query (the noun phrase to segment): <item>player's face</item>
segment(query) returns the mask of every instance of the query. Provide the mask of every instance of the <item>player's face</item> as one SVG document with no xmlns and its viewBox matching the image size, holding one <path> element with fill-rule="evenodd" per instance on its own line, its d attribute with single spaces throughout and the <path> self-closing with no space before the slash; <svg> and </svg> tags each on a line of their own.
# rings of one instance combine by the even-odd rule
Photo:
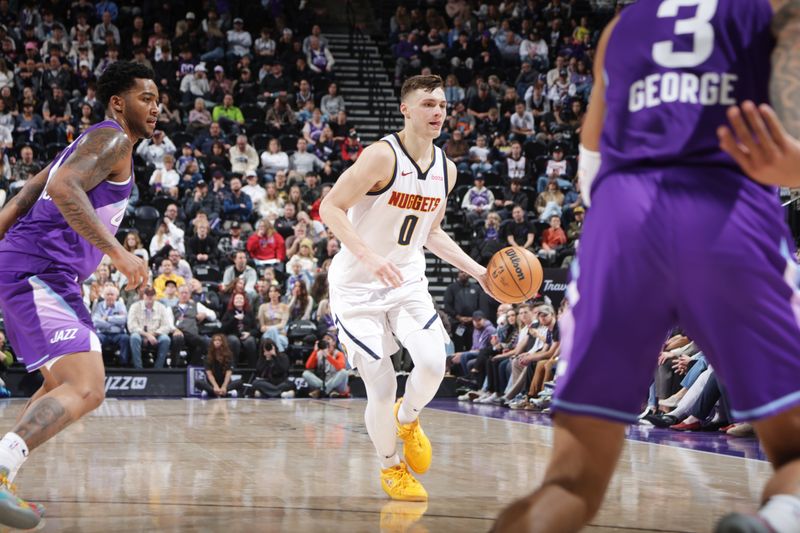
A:
<svg viewBox="0 0 800 533">
<path fill-rule="evenodd" d="M 151 138 L 156 128 L 158 113 L 158 89 L 156 85 L 152 80 L 146 79 L 137 79 L 135 86 L 125 95 L 125 108 L 124 112 L 126 120 L 135 136 L 142 138 Z"/>
<path fill-rule="evenodd" d="M 417 90 L 407 96 L 406 101 L 401 106 L 401 111 L 406 118 L 410 119 L 413 129 L 419 134 L 433 139 L 439 137 L 446 115 L 446 100 L 444 92 L 440 87 L 430 92 L 422 90 Z"/>
</svg>

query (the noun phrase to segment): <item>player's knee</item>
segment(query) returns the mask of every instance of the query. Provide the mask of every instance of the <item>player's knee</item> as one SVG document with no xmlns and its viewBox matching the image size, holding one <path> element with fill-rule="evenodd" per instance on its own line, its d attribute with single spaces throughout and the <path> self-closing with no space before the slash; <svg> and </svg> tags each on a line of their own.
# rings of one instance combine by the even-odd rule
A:
<svg viewBox="0 0 800 533">
<path fill-rule="evenodd" d="M 426 357 L 419 357 L 414 361 L 415 369 L 424 374 L 431 379 L 440 379 L 444 376 L 446 368 L 446 359 L 443 357 L 433 357 L 430 356 Z"/>
<path fill-rule="evenodd" d="M 105 385 L 104 380 L 99 380 L 96 382 L 85 382 L 73 384 L 72 386 L 76 393 L 80 398 L 84 408 L 84 412 L 92 411 L 101 405 L 105 399 Z"/>
</svg>

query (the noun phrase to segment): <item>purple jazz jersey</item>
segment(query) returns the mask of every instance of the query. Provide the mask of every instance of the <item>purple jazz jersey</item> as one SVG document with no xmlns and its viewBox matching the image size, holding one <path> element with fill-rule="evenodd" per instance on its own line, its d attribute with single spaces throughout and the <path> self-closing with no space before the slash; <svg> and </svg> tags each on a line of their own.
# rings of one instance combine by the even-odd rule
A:
<svg viewBox="0 0 800 533">
<path fill-rule="evenodd" d="M 770 55 L 774 45 L 770 30 L 772 12 L 768 0 L 649 0 L 639 2 L 624 9 L 608 43 L 604 64 L 607 113 L 601 140 L 602 165 L 595 183 L 599 183 L 609 174 L 619 169 L 668 166 L 678 164 L 723 166 L 738 170 L 733 160 L 718 148 L 716 128 L 726 122 L 725 112 L 728 106 L 748 99 L 760 103 L 768 101 L 768 83 L 770 75 Z"/>
<path fill-rule="evenodd" d="M 602 162 L 567 294 L 572 308 L 562 318 L 562 350 L 553 410 L 634 423 L 648 392 L 660 346 L 670 328 L 679 324 L 700 347 L 725 385 L 735 420 L 758 420 L 800 405 L 800 298 L 792 240 L 774 189 L 751 182 L 719 148 L 714 128 L 725 122 L 725 106 L 746 98 L 766 102 L 771 43 L 768 33 L 770 9 L 766 0 L 743 2 L 735 0 L 641 1 L 625 10 L 611 35 L 605 60 L 608 77 L 607 111 L 601 146 Z"/>
<path fill-rule="evenodd" d="M 9 339 L 18 357 L 22 359 L 30 372 L 62 355 L 88 351 L 99 351 L 100 345 L 94 330 L 91 318 L 83 302 L 79 283 L 90 276 L 98 265 L 104 254 L 71 228 L 45 190 L 26 215 L 19 219 L 0 242 L 0 302 Z M 133 182 L 133 171 L 129 180 L 123 183 L 103 182 L 86 193 L 97 215 L 111 233 L 115 234 L 124 216 Z M 121 128 L 115 121 L 107 120 L 91 127 L 66 148 L 52 163 L 47 182 L 74 152 L 77 145 L 86 134 L 98 128 Z"/>
</svg>

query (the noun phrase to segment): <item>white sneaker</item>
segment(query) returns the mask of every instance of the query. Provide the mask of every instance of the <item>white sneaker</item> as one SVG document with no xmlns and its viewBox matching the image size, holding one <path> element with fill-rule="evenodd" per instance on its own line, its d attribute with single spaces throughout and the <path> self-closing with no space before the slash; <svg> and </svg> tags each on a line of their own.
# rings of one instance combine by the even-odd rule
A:
<svg viewBox="0 0 800 533">
<path fill-rule="evenodd" d="M 290 399 L 295 397 L 295 391 L 293 390 L 288 390 L 290 391 L 285 391 L 281 393 L 280 397 L 283 399 Z"/>
<path fill-rule="evenodd" d="M 458 401 L 470 401 L 471 399 L 470 394 L 472 391 L 465 393 L 457 397 Z"/>
<path fill-rule="evenodd" d="M 208 392 L 206 390 L 202 390 L 200 394 L 201 398 L 206 399 L 208 398 Z"/>
<path fill-rule="evenodd" d="M 486 404 L 491 403 L 497 399 L 498 397 L 497 393 L 493 393 L 488 393 L 484 396 L 475 401 L 475 403 Z"/>
<path fill-rule="evenodd" d="M 229 392 L 229 397 L 233 398 L 237 398 L 238 396 L 238 391 L 234 389 Z"/>
</svg>

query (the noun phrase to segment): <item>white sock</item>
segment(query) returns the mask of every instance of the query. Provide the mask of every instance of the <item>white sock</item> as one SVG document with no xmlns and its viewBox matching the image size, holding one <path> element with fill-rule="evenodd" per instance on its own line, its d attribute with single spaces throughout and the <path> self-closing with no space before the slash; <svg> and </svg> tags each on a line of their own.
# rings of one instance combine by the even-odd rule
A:
<svg viewBox="0 0 800 533">
<path fill-rule="evenodd" d="M 772 529 L 777 533 L 796 533 L 800 532 L 800 497 L 787 494 L 779 494 L 771 497 L 758 513 L 763 519 L 767 521 Z"/>
<path fill-rule="evenodd" d="M 0 441 L 0 469 L 8 469 L 7 480 L 12 483 L 20 468 L 28 456 L 28 448 L 25 442 L 20 436 L 12 432 L 8 432 Z"/>
</svg>

